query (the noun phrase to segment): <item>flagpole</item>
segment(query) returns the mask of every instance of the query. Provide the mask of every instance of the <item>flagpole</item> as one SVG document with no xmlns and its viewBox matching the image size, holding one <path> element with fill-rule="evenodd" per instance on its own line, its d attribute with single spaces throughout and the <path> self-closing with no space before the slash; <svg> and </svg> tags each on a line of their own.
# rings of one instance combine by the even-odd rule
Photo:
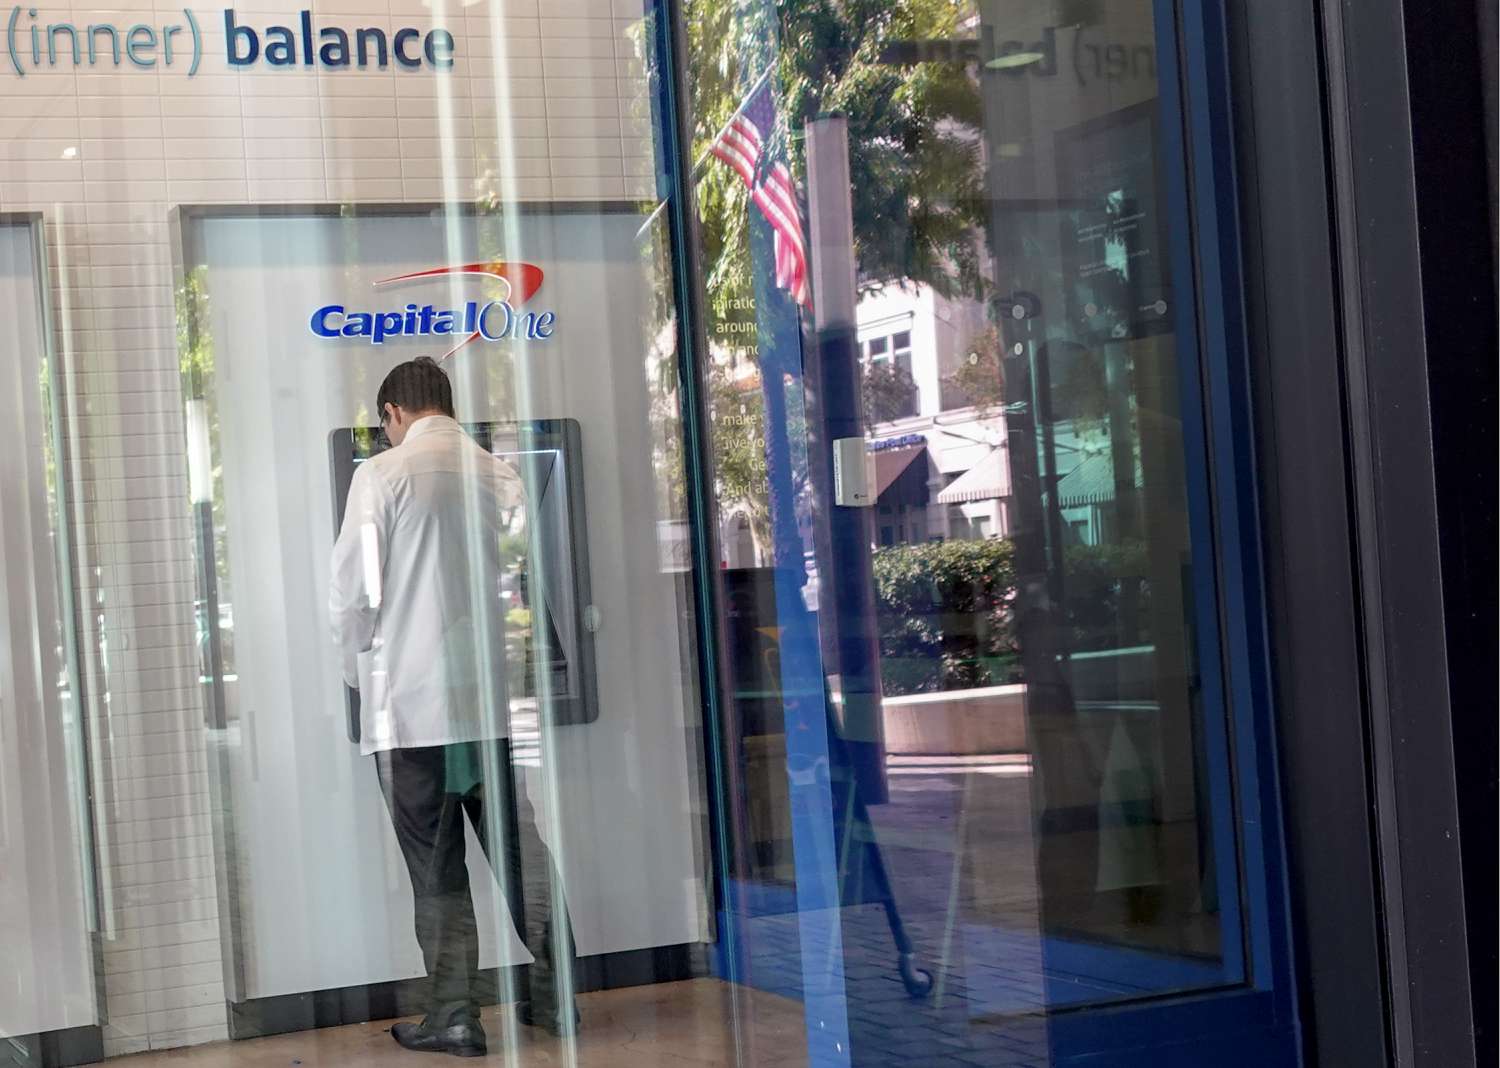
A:
<svg viewBox="0 0 1500 1068">
<path fill-rule="evenodd" d="M 717 143 L 745 108 L 748 103 L 770 77 L 774 69 L 774 64 L 768 64 L 767 68 L 746 93 L 735 110 L 709 142 L 710 147 L 704 150 L 695 162 L 689 176 L 690 182 L 695 185 L 701 179 L 703 169 L 709 158 L 712 146 Z M 636 239 L 640 239 L 663 211 L 668 201 L 667 198 L 662 198 L 637 232 Z"/>
</svg>

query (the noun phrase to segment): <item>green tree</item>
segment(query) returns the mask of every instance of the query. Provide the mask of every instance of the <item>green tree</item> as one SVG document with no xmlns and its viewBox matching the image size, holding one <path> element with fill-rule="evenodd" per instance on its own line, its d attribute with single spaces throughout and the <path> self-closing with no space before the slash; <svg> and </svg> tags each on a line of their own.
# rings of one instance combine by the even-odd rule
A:
<svg viewBox="0 0 1500 1068">
<path fill-rule="evenodd" d="M 223 535 L 226 523 L 219 435 L 219 415 L 215 386 L 215 357 L 206 268 L 200 265 L 187 271 L 176 293 L 176 333 L 179 367 L 185 400 L 200 402 L 204 407 L 210 454 L 208 458 L 212 483 L 212 515 L 216 553 L 216 570 L 223 589 L 228 589 L 228 556 Z"/>
<path fill-rule="evenodd" d="M 974 71 L 956 62 L 900 62 L 893 58 L 905 42 L 969 37 L 962 25 L 972 6 L 955 0 L 805 0 L 779 6 L 723 0 L 692 0 L 687 7 L 695 154 L 701 154 L 743 101 L 744 93 L 774 58 L 778 114 L 785 125 L 773 133 L 769 155 L 785 154 L 795 175 L 803 175 L 802 127 L 823 112 L 848 116 L 857 270 L 862 283 L 878 285 L 903 279 L 924 283 L 946 296 L 983 296 L 978 237 L 983 223 L 983 182 L 978 133 L 982 113 Z M 747 195 L 742 183 L 726 165 L 708 164 L 698 189 L 710 303 L 726 294 L 742 295 L 750 291 L 746 257 Z"/>
<path fill-rule="evenodd" d="M 924 282 L 946 297 L 985 295 L 979 262 L 983 217 L 983 176 L 979 150 L 980 100 L 974 70 L 951 62 L 896 63 L 889 58 L 903 42 L 970 37 L 962 22 L 973 7 L 953 0 L 811 0 L 777 6 L 763 0 L 690 0 L 686 8 L 694 159 L 703 159 L 712 141 L 744 101 L 747 91 L 774 62 L 773 83 L 781 125 L 772 132 L 766 157 L 786 159 L 798 180 L 805 172 L 802 133 L 806 121 L 835 110 L 848 116 L 857 276 L 863 286 Z M 742 180 L 727 166 L 707 156 L 696 188 L 711 340 L 730 309 L 754 309 L 749 240 L 750 202 Z M 722 499 L 747 505 L 759 540 L 770 517 L 763 467 L 764 436 L 716 435 L 715 467 Z M 710 383 L 711 405 L 718 414 L 722 402 L 764 411 L 760 397 L 726 392 Z M 898 400 L 903 382 L 875 382 L 873 400 L 881 410 Z M 754 348 L 740 354 L 755 361 Z"/>
<path fill-rule="evenodd" d="M 212 494 L 209 509 L 215 573 L 217 577 L 220 607 L 232 602 L 226 530 L 226 509 L 222 473 L 219 411 L 216 397 L 215 354 L 210 316 L 211 306 L 207 282 L 207 268 L 201 265 L 189 269 L 175 295 L 175 329 L 184 399 L 191 405 L 201 405 L 208 456 L 199 458 L 208 463 Z M 205 653 L 211 630 L 210 612 L 219 610 L 201 601 L 197 604 L 197 624 L 200 653 Z M 234 671 L 233 631 L 226 629 L 219 634 L 222 669 L 227 673 Z M 188 434 L 198 433 L 198 428 L 188 425 Z M 190 464 L 194 453 L 190 447 Z"/>
<path fill-rule="evenodd" d="M 716 364 L 709 372 L 709 392 L 715 459 L 713 475 L 720 498 L 726 502 L 736 502 L 744 508 L 757 543 L 764 546 L 770 542 L 770 519 L 764 439 L 764 406 L 758 390 L 748 390 L 732 380 L 726 368 Z"/>
<path fill-rule="evenodd" d="M 764 405 L 755 379 L 737 381 L 726 364 L 715 360 L 705 370 L 714 459 L 713 474 L 715 491 L 725 515 L 735 507 L 745 511 L 758 545 L 768 545 L 770 538 L 770 518 L 764 440 Z M 687 503 L 682 479 L 681 426 L 677 410 L 678 398 L 675 392 L 657 392 L 653 397 L 653 421 L 658 428 L 656 466 L 665 473 L 668 493 L 667 514 L 678 516 L 686 514 Z"/>
<path fill-rule="evenodd" d="M 1003 354 L 1003 343 L 998 330 L 992 327 L 971 340 L 967 353 L 957 369 L 945 378 L 943 384 L 945 391 L 951 391 L 965 402 L 976 407 L 981 414 L 990 414 L 1005 402 Z M 945 408 L 957 406 L 945 403 Z"/>
</svg>

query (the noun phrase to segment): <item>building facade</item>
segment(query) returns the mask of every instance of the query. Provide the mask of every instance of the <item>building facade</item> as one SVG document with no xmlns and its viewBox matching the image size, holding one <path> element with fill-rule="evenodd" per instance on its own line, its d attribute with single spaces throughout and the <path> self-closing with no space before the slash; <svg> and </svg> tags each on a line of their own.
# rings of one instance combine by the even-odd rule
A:
<svg viewBox="0 0 1500 1068">
<path fill-rule="evenodd" d="M 457 423 L 522 489 L 504 508 L 465 498 L 446 573 L 479 567 L 432 664 L 389 671 L 440 683 L 483 710 L 485 757 L 459 787 L 450 747 L 440 802 L 457 847 L 442 915 L 471 919 L 467 983 L 490 1054 L 519 1064 L 1478 1065 L 1494 1059 L 1495 479 L 1472 459 L 1493 446 L 1495 392 L 1494 5 L 1433 12 L 1385 1 L 1356 18 L 1336 5 L 956 0 L 850 4 L 629 0 L 354 0 L 180 10 L 125 0 L 113 7 L 13 8 L 0 58 L 0 264 L 11 447 L 0 467 L 0 1032 L 10 1064 L 64 1066 L 134 1055 L 186 1063 L 394 1063 L 393 1020 L 437 1020 L 423 892 L 381 753 L 433 748 L 360 736 L 395 653 L 373 638 L 352 678 L 333 642 L 334 550 L 386 448 L 405 449 L 378 397 L 393 368 L 427 355 L 450 384 Z M 363 612 L 388 621 L 429 603 L 388 570 L 410 526 L 361 533 Z M 526 1005 L 549 960 L 556 966 L 562 1027 Z M 532 819 L 556 877 L 516 843 Z M 525 913 L 553 915 L 543 962 Z"/>
</svg>

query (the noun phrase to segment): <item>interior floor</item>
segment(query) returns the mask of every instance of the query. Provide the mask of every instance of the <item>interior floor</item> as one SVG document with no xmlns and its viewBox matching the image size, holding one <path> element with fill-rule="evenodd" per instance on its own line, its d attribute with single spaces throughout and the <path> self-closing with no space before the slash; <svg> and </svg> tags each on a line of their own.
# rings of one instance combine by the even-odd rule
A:
<svg viewBox="0 0 1500 1068">
<path fill-rule="evenodd" d="M 504 1005 L 486 1009 L 482 1016 L 491 1049 L 487 1057 L 465 1063 L 501 1062 L 514 1066 L 567 1065 L 578 1068 L 657 1068 L 662 1065 L 689 1066 L 769 1064 L 792 1068 L 808 1064 L 802 1005 L 777 995 L 732 986 L 714 979 L 695 980 L 591 993 L 578 997 L 583 1026 L 575 1040 L 558 1040 L 537 1029 L 517 1026 Z M 451 1063 L 448 1057 L 410 1052 L 398 1046 L 389 1034 L 393 1019 L 262 1038 L 139 1054 L 106 1062 L 131 1068 L 313 1068 L 317 1066 L 359 1066 L 363 1068 Z"/>
</svg>

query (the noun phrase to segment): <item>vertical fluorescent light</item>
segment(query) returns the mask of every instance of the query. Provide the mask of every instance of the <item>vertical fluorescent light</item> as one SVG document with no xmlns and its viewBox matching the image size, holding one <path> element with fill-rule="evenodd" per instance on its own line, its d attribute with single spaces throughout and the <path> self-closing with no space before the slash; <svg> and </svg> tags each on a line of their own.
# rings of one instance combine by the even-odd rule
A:
<svg viewBox="0 0 1500 1068">
<path fill-rule="evenodd" d="M 457 63 L 455 59 L 455 69 L 435 79 L 436 122 L 442 166 L 441 171 L 443 211 L 447 264 L 469 262 L 464 231 L 474 229 L 461 207 L 461 202 L 473 200 L 473 186 L 471 178 L 465 195 L 460 194 L 457 143 L 459 138 L 453 85 Z M 451 275 L 448 281 L 450 307 L 463 307 L 465 287 L 472 287 L 472 281 L 462 281 L 461 275 Z M 468 106 L 464 159 L 473 160 L 474 152 L 472 94 L 466 94 L 465 100 Z M 423 0 L 433 11 L 434 25 L 449 25 L 449 5 L 446 0 Z M 464 379 L 458 375 L 456 362 L 450 372 L 454 387 L 455 401 L 460 410 L 464 407 Z M 458 22 L 463 28 L 459 33 L 467 41 L 467 25 L 462 14 L 462 5 L 458 5 Z"/>
<path fill-rule="evenodd" d="M 211 502 L 213 484 L 207 401 L 203 398 L 193 398 L 186 401 L 186 424 L 190 499 L 194 505 Z"/>
</svg>

